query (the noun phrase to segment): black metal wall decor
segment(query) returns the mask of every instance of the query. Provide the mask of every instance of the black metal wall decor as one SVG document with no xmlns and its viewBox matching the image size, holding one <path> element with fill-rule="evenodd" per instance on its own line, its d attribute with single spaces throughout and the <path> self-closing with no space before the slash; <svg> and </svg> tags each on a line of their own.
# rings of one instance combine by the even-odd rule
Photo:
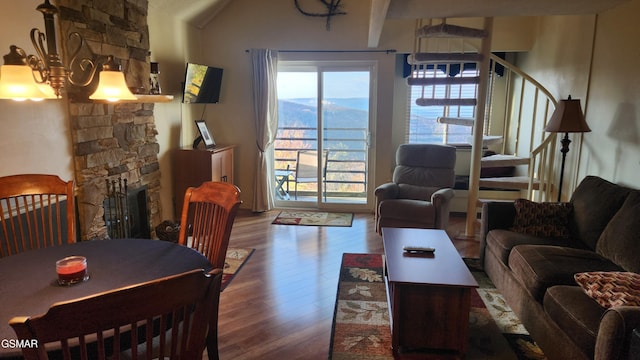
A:
<svg viewBox="0 0 640 360">
<path fill-rule="evenodd" d="M 326 27 L 327 31 L 330 30 L 330 26 L 331 18 L 336 15 L 346 15 L 346 12 L 342 11 L 342 7 L 341 0 L 317 0 L 325 6 L 327 11 L 324 13 L 319 13 L 311 12 L 303 10 L 300 4 L 300 0 L 294 0 L 294 3 L 298 11 L 304 15 L 314 17 L 326 17 Z"/>
</svg>

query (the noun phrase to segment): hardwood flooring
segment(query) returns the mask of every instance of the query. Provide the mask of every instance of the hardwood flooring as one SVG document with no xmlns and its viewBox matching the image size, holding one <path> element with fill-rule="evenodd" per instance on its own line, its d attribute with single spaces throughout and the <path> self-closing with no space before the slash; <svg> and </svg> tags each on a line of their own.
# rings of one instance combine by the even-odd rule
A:
<svg viewBox="0 0 640 360">
<path fill-rule="evenodd" d="M 327 227 L 274 225 L 270 224 L 279 211 L 257 214 L 241 211 L 236 218 L 229 246 L 255 248 L 256 250 L 226 289 L 221 293 L 219 323 L 219 352 L 221 360 L 240 359 L 306 359 L 326 359 L 328 354 L 339 272 L 343 253 L 383 253 L 382 238 L 375 233 L 373 214 L 355 214 L 352 227 Z M 464 238 L 464 217 L 452 216 L 448 232 L 462 257 L 477 257 L 479 245 L 477 239 Z"/>
</svg>

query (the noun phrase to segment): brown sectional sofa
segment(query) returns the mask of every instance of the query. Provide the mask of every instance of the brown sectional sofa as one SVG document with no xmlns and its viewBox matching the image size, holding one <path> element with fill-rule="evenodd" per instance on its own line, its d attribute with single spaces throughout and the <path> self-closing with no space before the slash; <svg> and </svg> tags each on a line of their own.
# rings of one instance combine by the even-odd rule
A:
<svg viewBox="0 0 640 360">
<path fill-rule="evenodd" d="M 614 184 L 595 176 L 587 176 L 576 189 L 569 203 L 530 204 L 541 206 L 564 205 L 569 209 L 564 223 L 556 217 L 547 219 L 549 226 L 518 227 L 514 225 L 522 224 L 522 217 L 529 213 L 523 210 L 524 201 L 518 201 L 518 212 L 514 202 L 490 202 L 483 205 L 481 257 L 484 269 L 549 359 L 622 359 L 626 360 L 633 356 L 629 350 L 633 330 L 640 327 L 640 306 L 625 306 L 603 307 L 578 286 L 573 276 L 577 273 L 600 271 L 640 273 L 640 191 Z M 554 231 L 554 226 L 565 227 L 566 233 Z M 555 236 L 540 236 L 552 232 Z"/>
</svg>

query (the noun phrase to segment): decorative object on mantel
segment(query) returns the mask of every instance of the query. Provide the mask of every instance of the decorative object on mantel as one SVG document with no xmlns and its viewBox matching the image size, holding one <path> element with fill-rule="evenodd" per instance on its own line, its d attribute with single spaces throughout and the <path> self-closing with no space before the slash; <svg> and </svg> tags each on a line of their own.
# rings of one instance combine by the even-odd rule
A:
<svg viewBox="0 0 640 360">
<path fill-rule="evenodd" d="M 157 95 L 161 94 L 161 88 L 159 80 L 159 73 L 160 75 L 159 64 L 156 62 L 151 62 L 150 65 L 150 84 L 149 94 L 153 95 Z"/>
<path fill-rule="evenodd" d="M 299 2 L 301 0 L 294 0 L 294 3 L 298 11 L 304 15 L 314 17 L 326 17 L 326 31 L 330 30 L 330 24 L 332 16 L 339 15 L 346 15 L 347 13 L 341 10 L 341 0 L 318 0 L 326 7 L 327 11 L 326 13 L 316 13 L 303 10 Z"/>
<path fill-rule="evenodd" d="M 562 158 L 560 178 L 558 189 L 558 195 L 557 202 L 561 201 L 562 186 L 564 174 L 566 155 L 569 151 L 569 145 L 571 141 L 568 136 L 568 133 L 582 133 L 591 131 L 585 120 L 580 104 L 580 99 L 572 99 L 570 95 L 567 100 L 562 100 L 558 103 L 554 112 L 550 120 L 545 129 L 548 132 L 560 133 L 565 132 L 564 138 L 561 141 L 562 149 L 561 147 Z"/>
<path fill-rule="evenodd" d="M 85 87 L 92 83 L 97 73 L 99 81 L 97 89 L 89 98 L 93 100 L 106 100 L 110 101 L 127 100 L 137 100 L 127 87 L 123 74 L 111 55 L 107 56 L 97 56 L 97 59 L 78 56 L 84 47 L 84 38 L 77 32 L 71 32 L 68 36 L 68 42 L 76 44 L 74 48 L 70 50 L 71 58 L 66 67 L 63 63 L 63 59 L 57 50 L 55 22 L 54 16 L 59 13 L 59 9 L 48 0 L 35 9 L 43 14 L 45 26 L 45 34 L 35 27 L 31 31 L 31 41 L 38 55 L 27 55 L 24 50 L 14 45 L 10 46 L 10 53 L 4 57 L 5 63 L 0 68 L 0 98 L 5 99 L 23 100 L 27 99 L 38 100 L 53 98 L 60 98 L 67 82 L 76 86 Z"/>
</svg>

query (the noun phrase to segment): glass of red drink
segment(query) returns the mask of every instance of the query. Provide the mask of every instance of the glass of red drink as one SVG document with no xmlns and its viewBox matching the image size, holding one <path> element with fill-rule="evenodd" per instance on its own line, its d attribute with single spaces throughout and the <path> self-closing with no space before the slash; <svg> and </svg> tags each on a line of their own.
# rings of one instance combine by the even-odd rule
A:
<svg viewBox="0 0 640 360">
<path fill-rule="evenodd" d="M 56 270 L 58 277 L 58 284 L 67 286 L 81 282 L 88 279 L 87 270 L 87 261 L 85 257 L 81 256 L 70 256 L 56 261 Z"/>
</svg>

